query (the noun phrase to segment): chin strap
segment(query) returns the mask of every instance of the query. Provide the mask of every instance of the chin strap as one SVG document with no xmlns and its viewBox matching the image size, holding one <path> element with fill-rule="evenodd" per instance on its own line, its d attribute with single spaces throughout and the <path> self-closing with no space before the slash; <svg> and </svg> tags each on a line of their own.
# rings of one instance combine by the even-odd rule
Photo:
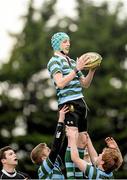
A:
<svg viewBox="0 0 127 180">
<path fill-rule="evenodd" d="M 2 172 L 9 177 L 15 177 L 17 172 L 16 172 L 15 168 L 13 173 L 11 173 L 7 172 L 6 170 L 2 169 Z"/>
<path fill-rule="evenodd" d="M 70 67 L 71 67 L 71 63 L 69 58 L 63 51 L 59 51 L 64 55 L 65 55 L 65 57 L 67 60 Z"/>
<path fill-rule="evenodd" d="M 60 51 L 62 54 L 66 56 L 66 54 L 62 51 Z"/>
</svg>

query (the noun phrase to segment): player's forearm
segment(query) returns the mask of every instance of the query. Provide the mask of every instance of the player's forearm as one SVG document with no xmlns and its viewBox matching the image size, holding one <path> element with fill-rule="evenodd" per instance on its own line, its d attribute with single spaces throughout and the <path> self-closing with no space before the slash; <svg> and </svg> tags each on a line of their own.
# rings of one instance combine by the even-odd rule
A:
<svg viewBox="0 0 127 180">
<path fill-rule="evenodd" d="M 88 88 L 90 85 L 92 81 L 95 71 L 94 70 L 90 70 L 86 77 L 81 77 L 80 80 L 82 86 L 86 88 Z"/>
<path fill-rule="evenodd" d="M 68 144 L 71 149 L 71 157 L 72 161 L 76 162 L 76 161 L 79 157 L 78 151 L 76 143 L 77 142 L 73 139 L 69 138 L 68 140 Z"/>
<path fill-rule="evenodd" d="M 53 148 L 56 148 L 54 149 L 58 150 L 61 143 L 61 139 L 63 138 L 63 134 L 64 124 L 63 122 L 58 122 L 55 133 L 53 144 Z"/>
<path fill-rule="evenodd" d="M 72 160 L 80 170 L 81 171 L 85 172 L 86 168 L 86 165 L 87 163 L 79 157 L 78 149 L 77 148 L 76 141 L 74 141 L 72 140 L 70 144 L 71 144 L 71 149 L 70 147 L 71 153 L 71 158 Z"/>
<path fill-rule="evenodd" d="M 62 89 L 71 81 L 75 78 L 76 74 L 76 73 L 73 69 L 68 75 L 64 76 L 60 75 L 59 77 L 59 75 L 55 75 L 54 77 L 56 84 L 58 88 Z"/>
<path fill-rule="evenodd" d="M 98 156 L 98 155 L 94 147 L 90 138 L 89 137 L 87 145 L 88 149 L 88 152 L 90 156 L 90 158 L 93 164 L 95 164 L 96 159 Z"/>
<path fill-rule="evenodd" d="M 119 151 L 120 158 L 119 159 L 120 163 L 119 168 L 121 166 L 123 162 L 123 158 L 121 152 Z"/>
<path fill-rule="evenodd" d="M 119 167 L 118 168 L 122 165 L 123 161 L 123 158 L 120 150 L 118 146 L 117 145 L 117 149 L 119 153 Z"/>
<path fill-rule="evenodd" d="M 52 162 L 53 163 L 54 163 L 58 154 L 60 150 L 62 141 L 63 135 L 64 124 L 60 122 L 58 122 L 55 133 L 54 140 L 52 145 L 51 150 L 49 157 Z"/>
</svg>

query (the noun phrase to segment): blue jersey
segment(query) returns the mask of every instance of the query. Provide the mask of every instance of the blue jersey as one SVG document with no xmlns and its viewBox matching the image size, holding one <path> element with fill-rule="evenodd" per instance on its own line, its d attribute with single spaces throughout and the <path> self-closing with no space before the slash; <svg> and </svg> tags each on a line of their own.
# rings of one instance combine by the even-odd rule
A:
<svg viewBox="0 0 127 180">
<path fill-rule="evenodd" d="M 95 179 L 99 180 L 104 179 L 113 179 L 114 177 L 113 178 L 113 173 L 112 172 L 108 173 L 105 172 L 96 167 L 95 167 L 92 165 L 87 165 L 86 170 L 84 173 L 88 178 L 89 179 Z"/>
<path fill-rule="evenodd" d="M 53 75 L 54 75 L 59 72 L 62 73 L 63 77 L 67 75 L 76 67 L 76 63 L 73 59 L 69 59 L 70 63 L 68 63 L 67 59 L 63 56 L 53 56 L 50 60 L 47 66 L 48 70 L 50 74 L 50 76 L 56 88 L 58 100 L 58 104 L 62 104 L 66 102 L 82 98 L 83 96 L 82 92 L 82 88 L 79 80 L 81 76 L 83 76 L 82 72 L 80 70 L 78 73 L 73 80 L 72 80 L 62 89 L 58 88 L 55 82 L 54 83 Z"/>
<path fill-rule="evenodd" d="M 58 179 L 60 180 L 65 179 L 63 173 L 62 175 L 61 166 L 60 157 L 58 156 L 54 164 L 53 164 L 49 158 L 45 159 L 42 163 L 38 170 L 38 175 L 39 179 Z"/>
</svg>

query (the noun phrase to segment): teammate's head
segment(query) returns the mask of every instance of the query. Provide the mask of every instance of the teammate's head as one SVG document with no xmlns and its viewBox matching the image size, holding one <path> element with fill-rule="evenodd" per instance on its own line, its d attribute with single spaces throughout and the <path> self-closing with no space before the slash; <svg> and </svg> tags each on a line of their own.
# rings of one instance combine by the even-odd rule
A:
<svg viewBox="0 0 127 180">
<path fill-rule="evenodd" d="M 0 162 L 1 162 L 3 166 L 10 165 L 14 166 L 17 165 L 18 162 L 16 154 L 14 150 L 9 146 L 6 146 L 0 149 Z"/>
<path fill-rule="evenodd" d="M 63 51 L 63 48 L 61 47 L 61 43 L 66 40 L 69 41 L 70 41 L 70 39 L 68 35 L 66 33 L 62 32 L 58 32 L 54 34 L 51 39 L 51 44 L 53 48 L 54 51 Z M 70 47 L 70 44 L 69 45 Z"/>
<path fill-rule="evenodd" d="M 120 165 L 119 162 L 120 164 L 119 158 L 120 160 L 120 155 L 117 149 L 109 148 L 104 148 L 103 152 L 101 152 L 103 153 L 99 155 L 101 158 L 102 165 L 101 163 L 103 170 L 104 168 L 104 171 L 108 172 L 112 172 L 114 170 L 119 169 L 117 168 L 121 166 Z M 100 164 L 100 161 L 99 162 Z"/>
<path fill-rule="evenodd" d="M 45 143 L 41 143 L 37 145 L 31 152 L 30 157 L 33 163 L 36 164 L 41 164 L 43 160 L 47 158 L 49 156 L 50 150 Z"/>
</svg>

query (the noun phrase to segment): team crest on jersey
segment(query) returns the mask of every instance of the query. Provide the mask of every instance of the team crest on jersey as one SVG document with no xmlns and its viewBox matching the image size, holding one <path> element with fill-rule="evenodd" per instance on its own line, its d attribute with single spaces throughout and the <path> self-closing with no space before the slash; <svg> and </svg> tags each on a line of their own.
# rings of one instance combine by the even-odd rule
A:
<svg viewBox="0 0 127 180">
<path fill-rule="evenodd" d="M 56 134 L 56 138 L 59 138 L 61 134 L 61 132 L 57 132 Z"/>
</svg>

